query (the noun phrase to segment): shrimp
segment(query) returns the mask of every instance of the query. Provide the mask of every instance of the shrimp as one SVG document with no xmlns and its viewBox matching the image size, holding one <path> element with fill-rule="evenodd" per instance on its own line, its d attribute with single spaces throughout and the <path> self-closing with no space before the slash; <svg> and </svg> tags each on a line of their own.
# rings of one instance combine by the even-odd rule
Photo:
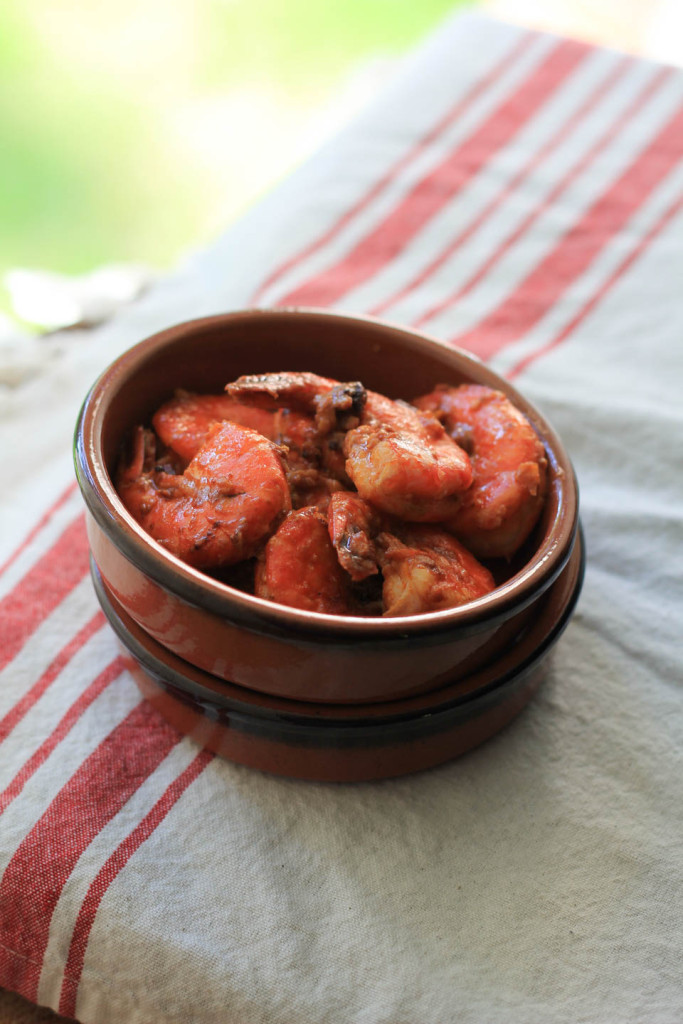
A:
<svg viewBox="0 0 683 1024">
<path fill-rule="evenodd" d="M 350 578 L 341 567 L 329 537 L 326 516 L 320 508 L 306 507 L 290 513 L 267 543 L 256 570 L 255 595 L 296 608 L 330 614 L 347 615 L 356 614 L 356 605 L 352 594 Z"/>
<path fill-rule="evenodd" d="M 319 465 L 321 460 L 321 450 L 320 441 L 314 418 L 308 414 L 286 408 L 280 408 L 273 414 L 275 438 L 279 444 L 287 447 L 292 458 L 314 465 Z M 265 412 L 265 410 L 255 409 L 256 412 Z"/>
<path fill-rule="evenodd" d="M 461 496 L 459 506 L 453 515 L 444 517 L 444 524 L 477 556 L 510 558 L 528 537 L 539 517 L 547 489 L 547 460 L 544 447 L 529 421 L 501 392 L 479 385 L 464 385 L 457 388 L 442 386 L 415 400 L 416 407 L 438 414 L 450 433 L 469 449 L 473 468 L 473 485 Z"/>
<path fill-rule="evenodd" d="M 346 474 L 343 450 L 344 431 L 350 425 L 357 425 L 365 400 L 365 390 L 360 383 L 342 384 L 309 372 L 282 372 L 241 377 L 226 386 L 226 392 L 233 400 L 250 404 L 259 409 L 276 409 L 276 423 L 286 426 L 278 441 L 294 449 L 293 470 L 293 488 L 295 505 L 316 503 L 334 490 L 337 480 L 345 489 L 353 485 Z M 296 427 L 305 420 L 308 425 L 305 449 L 296 435 L 302 432 Z M 291 421 L 295 424 L 294 437 L 288 428 Z"/>
<path fill-rule="evenodd" d="M 226 393 L 233 399 L 255 405 L 260 408 L 271 409 L 286 406 L 313 413 L 320 433 L 325 435 L 334 428 L 340 416 L 352 416 L 358 421 L 366 402 L 366 390 L 360 382 L 343 383 L 308 372 L 283 372 L 244 376 L 225 386 Z"/>
<path fill-rule="evenodd" d="M 321 472 L 322 448 L 313 416 L 287 409 L 268 410 L 254 405 L 240 403 L 226 394 L 196 394 L 178 390 L 173 398 L 167 402 L 155 413 L 152 422 L 158 436 L 163 443 L 187 461 L 193 458 L 208 436 L 215 424 L 227 420 L 249 427 L 288 450 L 282 452 L 294 505 L 298 507 L 326 500 L 332 492 L 342 486 L 327 473 Z"/>
<path fill-rule="evenodd" d="M 378 573 L 378 556 L 373 537 L 379 532 L 379 518 L 375 510 L 355 492 L 339 491 L 331 496 L 327 510 L 329 535 L 340 565 L 354 581 L 360 581 Z"/>
<path fill-rule="evenodd" d="M 117 477 L 117 487 L 124 505 L 145 530 L 163 547 L 190 565 L 200 569 L 212 569 L 232 564 L 253 556 L 292 505 L 281 455 L 276 445 L 255 431 L 241 425 L 226 421 L 211 428 L 207 439 L 182 473 L 172 473 L 156 461 L 156 439 L 153 431 L 138 427 L 134 436 L 132 459 L 121 464 Z"/>
<path fill-rule="evenodd" d="M 369 391 L 361 424 L 347 432 L 344 442 L 347 473 L 360 494 L 383 512 L 410 521 L 437 522 L 449 516 L 458 505 L 461 493 L 471 484 L 472 472 L 469 457 L 447 434 L 442 425 L 433 415 L 420 412 L 406 402 L 391 400 L 380 394 Z"/>
<path fill-rule="evenodd" d="M 237 401 L 253 404 L 262 409 L 283 408 L 298 410 L 312 417 L 318 437 L 321 460 L 328 475 L 339 480 L 349 487 L 352 483 L 346 474 L 343 450 L 344 433 L 350 428 L 359 425 L 368 394 L 360 382 L 343 383 L 308 372 L 282 372 L 241 377 L 226 386 L 226 392 Z"/>
<path fill-rule="evenodd" d="M 495 585 L 492 575 L 456 538 L 442 528 L 433 525 L 404 523 L 381 515 L 357 494 L 340 492 L 331 498 L 328 510 L 330 535 L 340 563 L 354 580 L 364 580 L 381 569 L 383 612 L 386 617 L 424 613 L 461 605 L 489 592 Z"/>
<path fill-rule="evenodd" d="M 324 464 L 322 443 L 317 430 L 314 419 L 311 415 L 291 409 L 281 408 L 274 413 L 274 439 L 283 449 L 284 461 L 294 509 L 312 505 L 326 505 L 330 495 L 336 491 L 344 488 L 345 484 L 339 481 Z"/>
<path fill-rule="evenodd" d="M 419 434 L 396 431 L 379 423 L 361 425 L 347 434 L 344 443 L 347 473 L 361 496 L 386 513 L 409 521 L 438 522 L 451 517 L 459 507 L 461 496 L 471 477 L 468 456 L 444 435 L 431 443 Z"/>
<path fill-rule="evenodd" d="M 189 462 L 194 457 L 206 440 L 211 429 L 215 423 L 228 420 L 250 428 L 275 441 L 274 416 L 271 412 L 238 402 L 225 394 L 196 394 L 178 389 L 173 398 L 162 405 L 152 418 L 152 424 L 158 436 L 163 443 Z"/>
<path fill-rule="evenodd" d="M 226 387 L 227 392 L 236 399 L 260 403 L 293 402 L 315 414 L 317 429 L 329 439 L 322 457 L 337 478 L 356 487 L 361 496 L 386 513 L 412 521 L 441 521 L 454 515 L 459 505 L 460 495 L 472 482 L 472 470 L 468 456 L 448 435 L 438 419 L 407 404 L 365 389 L 357 381 L 344 384 L 309 373 L 281 373 L 242 378 Z M 343 438 L 344 476 L 332 458 L 340 446 L 340 433 Z"/>
<path fill-rule="evenodd" d="M 395 524 L 390 532 L 381 532 L 376 541 L 383 578 L 383 590 L 384 616 L 389 617 L 423 614 L 459 606 L 484 595 L 494 589 L 495 583 L 491 573 L 453 536 L 437 526 L 422 524 Z"/>
</svg>

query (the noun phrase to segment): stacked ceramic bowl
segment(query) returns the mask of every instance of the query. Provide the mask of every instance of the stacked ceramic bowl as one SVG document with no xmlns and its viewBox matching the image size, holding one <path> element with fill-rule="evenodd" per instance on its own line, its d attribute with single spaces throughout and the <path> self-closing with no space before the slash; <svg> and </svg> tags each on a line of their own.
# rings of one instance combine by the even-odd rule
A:
<svg viewBox="0 0 683 1024">
<path fill-rule="evenodd" d="M 318 780 L 355 781 L 393 776 L 433 766 L 461 754 L 496 733 L 522 709 L 542 680 L 546 656 L 568 622 L 581 588 L 584 561 L 574 474 L 563 445 L 546 420 L 514 389 L 473 357 L 392 325 L 320 312 L 283 310 L 239 312 L 180 324 L 140 343 L 120 357 L 93 386 L 84 404 L 76 430 L 75 455 L 77 474 L 86 505 L 93 577 L 99 600 L 129 659 L 130 668 L 143 693 L 173 725 L 228 759 L 281 775 Z M 393 617 L 336 616 L 287 607 L 238 590 L 185 564 L 154 541 L 125 509 L 112 481 L 124 443 L 177 389 L 214 394 L 240 375 L 301 369 L 339 380 L 360 380 L 368 388 L 398 399 L 428 392 L 437 384 L 477 383 L 503 391 L 530 421 L 545 446 L 549 470 L 548 495 L 537 527 L 513 560 L 499 571 L 496 589 L 466 605 L 421 615 Z"/>
</svg>

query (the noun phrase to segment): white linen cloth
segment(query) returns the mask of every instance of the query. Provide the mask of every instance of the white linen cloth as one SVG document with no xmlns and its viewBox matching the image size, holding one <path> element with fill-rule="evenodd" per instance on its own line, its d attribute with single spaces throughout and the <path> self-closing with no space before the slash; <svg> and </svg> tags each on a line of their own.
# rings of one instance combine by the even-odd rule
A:
<svg viewBox="0 0 683 1024">
<path fill-rule="evenodd" d="M 414 1024 L 578 1024 L 673 1024 L 683 1019 L 682 832 L 683 360 L 683 73 L 473 16 L 450 21 L 404 67 L 396 83 L 353 124 L 214 244 L 106 326 L 45 342 L 55 350 L 41 374 L 2 394 L 3 512 L 0 554 L 0 984 L 89 1024 Z M 577 613 L 548 663 L 546 684 L 526 711 L 499 736 L 458 761 L 412 777 L 361 785 L 311 784 L 275 778 L 210 757 L 159 721 L 121 668 L 114 636 L 100 615 L 88 576 L 80 497 L 70 485 L 70 439 L 79 404 L 93 379 L 122 349 L 172 323 L 257 302 L 374 312 L 476 351 L 514 381 L 556 426 L 571 452 L 579 479 L 589 559 Z"/>
</svg>

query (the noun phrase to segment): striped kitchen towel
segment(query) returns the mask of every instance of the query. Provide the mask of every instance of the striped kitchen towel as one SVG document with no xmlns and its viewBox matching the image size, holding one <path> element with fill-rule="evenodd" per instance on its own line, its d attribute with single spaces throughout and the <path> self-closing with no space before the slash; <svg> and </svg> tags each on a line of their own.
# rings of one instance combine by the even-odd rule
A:
<svg viewBox="0 0 683 1024">
<path fill-rule="evenodd" d="M 106 326 L 45 343 L 53 355 L 39 374 L 0 396 L 3 473 L 3 525 L 0 537 L 0 985 L 89 1024 L 329 1024 L 535 1022 L 675 1022 L 683 1006 L 682 935 L 683 718 L 680 638 L 683 589 L 683 344 L 683 72 L 643 60 L 468 15 L 451 20 L 402 67 L 396 81 L 364 113 L 216 242 Z M 219 760 L 180 736 L 139 696 L 92 593 L 81 503 L 69 465 L 70 438 L 80 401 L 97 373 L 127 346 L 172 322 L 250 305 L 317 306 L 381 316 L 472 351 L 512 379 L 550 419 L 568 444 L 580 482 L 589 561 L 580 607 L 549 664 L 546 684 L 527 712 L 501 735 L 457 762 L 413 777 L 359 786 L 310 784 L 269 777 Z"/>
</svg>

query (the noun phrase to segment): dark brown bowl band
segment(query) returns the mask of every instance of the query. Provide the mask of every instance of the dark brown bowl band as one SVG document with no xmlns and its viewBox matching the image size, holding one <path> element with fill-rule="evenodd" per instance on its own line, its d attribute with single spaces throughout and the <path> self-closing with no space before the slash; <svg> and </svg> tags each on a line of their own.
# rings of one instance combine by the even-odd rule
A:
<svg viewBox="0 0 683 1024">
<path fill-rule="evenodd" d="M 134 633 L 135 627 L 108 592 L 93 563 L 92 574 L 97 596 L 108 620 L 124 647 L 147 673 L 176 699 L 239 731 L 278 741 L 288 738 L 297 746 L 338 747 L 348 748 L 394 744 L 418 736 L 433 735 L 481 714 L 496 702 L 503 690 L 520 683 L 540 664 L 563 633 L 572 615 L 582 588 L 585 569 L 585 555 L 581 531 L 575 555 L 576 563 L 570 591 L 558 617 L 541 642 L 520 658 L 509 657 L 503 671 L 497 673 L 494 665 L 479 673 L 487 682 L 467 693 L 440 701 L 438 692 L 415 699 L 416 711 L 392 713 L 391 702 L 384 702 L 378 715 L 366 707 L 357 709 L 353 717 L 337 704 L 331 718 L 314 705 L 307 706 L 298 701 L 274 700 L 231 685 L 230 691 L 241 690 L 244 696 L 222 693 L 223 681 L 196 670 L 138 631 L 138 638 Z M 211 686 L 204 685 L 196 677 L 203 677 Z M 420 708 L 421 702 L 430 706 Z"/>
</svg>

